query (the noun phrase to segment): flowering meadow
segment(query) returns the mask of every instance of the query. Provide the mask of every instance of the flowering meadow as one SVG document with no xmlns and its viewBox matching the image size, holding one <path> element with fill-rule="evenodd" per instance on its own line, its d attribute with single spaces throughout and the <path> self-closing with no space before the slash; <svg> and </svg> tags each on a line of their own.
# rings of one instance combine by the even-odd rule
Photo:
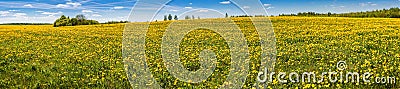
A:
<svg viewBox="0 0 400 89">
<path fill-rule="evenodd" d="M 122 41 L 125 24 L 101 24 L 97 25 L 62 27 L 54 27 L 51 25 L 0 25 L 0 88 L 132 88 L 125 71 L 122 53 Z M 351 18 L 329 17 L 270 17 L 274 29 L 276 40 L 276 48 L 277 54 L 274 69 L 275 72 L 313 72 L 318 75 L 324 72 L 334 71 L 341 72 L 356 72 L 363 73 L 368 72 L 372 73 L 371 82 L 376 77 L 384 77 L 388 76 L 396 78 L 396 83 L 383 83 L 364 82 L 352 83 L 339 82 L 333 83 L 328 80 L 316 83 L 311 82 L 287 83 L 279 83 L 276 78 L 266 85 L 267 88 L 379 88 L 400 88 L 399 82 L 397 78 L 400 78 L 400 19 L 386 18 Z M 179 46 L 185 48 L 180 50 L 180 60 L 187 70 L 194 71 L 198 70 L 201 66 L 197 57 L 201 54 L 201 50 L 208 49 L 215 52 L 218 64 L 216 65 L 214 73 L 205 82 L 197 84 L 182 82 L 172 76 L 165 67 L 161 55 L 161 48 L 162 35 L 167 27 L 172 21 L 163 21 L 159 22 L 152 22 L 146 40 L 146 58 L 150 59 L 146 61 L 155 79 L 162 87 L 169 88 L 189 87 L 200 88 L 218 88 L 226 79 L 230 69 L 230 62 L 229 47 L 221 35 L 210 30 L 202 29 L 187 34 Z M 258 36 L 249 18 L 231 18 L 243 33 L 247 42 L 249 49 L 249 56 L 250 60 L 249 71 L 244 88 L 252 88 L 257 81 L 256 78 L 260 68 L 260 45 Z M 339 70 L 336 66 L 338 61 L 345 61 L 347 66 L 345 70 Z"/>
</svg>

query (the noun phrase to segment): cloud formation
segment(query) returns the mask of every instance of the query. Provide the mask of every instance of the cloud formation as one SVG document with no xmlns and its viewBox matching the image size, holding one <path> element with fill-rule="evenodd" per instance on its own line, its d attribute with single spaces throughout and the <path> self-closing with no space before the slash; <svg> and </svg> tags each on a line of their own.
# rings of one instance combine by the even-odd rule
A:
<svg viewBox="0 0 400 89">
<path fill-rule="evenodd" d="M 266 7 L 267 7 L 271 6 L 271 4 L 262 4 Z"/>
<path fill-rule="evenodd" d="M 194 7 L 183 7 L 187 9 L 192 9 Z"/>
<path fill-rule="evenodd" d="M 28 4 L 24 5 L 24 7 L 33 8 L 33 5 L 31 4 Z"/>
<path fill-rule="evenodd" d="M 56 5 L 57 8 L 69 8 L 69 5 L 61 4 Z"/>
<path fill-rule="evenodd" d="M 209 12 L 209 10 L 198 10 L 200 11 L 196 11 L 199 12 Z"/>
<path fill-rule="evenodd" d="M 6 16 L 11 12 L 8 11 L 0 11 L 0 16 Z"/>
<path fill-rule="evenodd" d="M 249 9 L 251 7 L 249 6 L 243 6 L 244 9 Z"/>
<path fill-rule="evenodd" d="M 20 17 L 24 17 L 28 14 L 24 13 L 16 13 L 13 15 L 11 16 Z"/>
<path fill-rule="evenodd" d="M 93 11 L 91 10 L 83 10 L 80 12 L 85 13 L 93 13 Z"/>
<path fill-rule="evenodd" d="M 117 6 L 113 7 L 113 9 L 123 9 L 125 7 L 121 6 Z"/>
<path fill-rule="evenodd" d="M 59 8 L 70 9 L 74 9 L 80 7 L 82 4 L 78 2 L 67 2 L 64 4 L 57 4 L 56 7 Z"/>
<path fill-rule="evenodd" d="M 232 2 L 228 1 L 224 1 L 220 2 L 220 4 L 230 4 Z"/>
<path fill-rule="evenodd" d="M 179 10 L 171 9 L 173 10 L 169 10 L 173 12 L 178 12 Z"/>
<path fill-rule="evenodd" d="M 101 17 L 103 15 L 98 14 L 94 14 L 91 16 L 96 17 Z"/>
<path fill-rule="evenodd" d="M 368 3 L 360 3 L 360 6 L 364 6 L 362 7 L 367 6 L 376 6 L 377 4 L 370 2 L 366 2 Z"/>
<path fill-rule="evenodd" d="M 41 14 L 51 16 L 59 15 L 63 13 L 63 12 L 60 11 L 55 13 L 54 12 L 50 12 L 40 11 L 35 11 L 37 12 L 41 12 Z"/>
<path fill-rule="evenodd" d="M 67 2 L 66 5 L 70 5 L 75 8 L 81 6 L 82 4 L 78 2 Z"/>
<path fill-rule="evenodd" d="M 275 8 L 271 6 L 273 5 L 271 4 L 264 4 L 262 5 L 266 8 L 264 9 L 270 9 Z"/>
</svg>

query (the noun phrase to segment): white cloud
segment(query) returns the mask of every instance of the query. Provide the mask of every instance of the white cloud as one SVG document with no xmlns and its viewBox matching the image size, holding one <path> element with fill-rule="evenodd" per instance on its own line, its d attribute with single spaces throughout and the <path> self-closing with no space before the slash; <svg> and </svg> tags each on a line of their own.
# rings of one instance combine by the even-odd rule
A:
<svg viewBox="0 0 400 89">
<path fill-rule="evenodd" d="M 173 10 L 175 9 L 169 11 L 175 12 L 178 12 L 180 10 Z"/>
<path fill-rule="evenodd" d="M 220 4 L 230 4 L 232 2 L 228 1 L 224 1 L 220 2 Z"/>
<path fill-rule="evenodd" d="M 19 17 L 23 17 L 27 15 L 26 13 L 16 13 L 12 16 Z"/>
<path fill-rule="evenodd" d="M 210 10 L 198 10 L 200 11 L 196 11 L 199 12 L 208 12 Z"/>
<path fill-rule="evenodd" d="M 264 9 L 270 9 L 275 8 L 271 6 L 273 5 L 271 4 L 264 4 L 262 5 L 266 8 Z"/>
<path fill-rule="evenodd" d="M 101 17 L 103 15 L 98 14 L 94 14 L 91 16 L 96 17 Z"/>
<path fill-rule="evenodd" d="M 183 7 L 187 9 L 192 9 L 194 7 Z"/>
<path fill-rule="evenodd" d="M 366 2 L 368 3 L 360 3 L 360 6 L 364 7 L 365 6 L 375 6 L 379 5 L 371 2 Z"/>
<path fill-rule="evenodd" d="M 266 7 L 267 7 L 271 6 L 271 4 L 262 4 Z"/>
<path fill-rule="evenodd" d="M 92 13 L 94 11 L 90 10 L 83 10 L 80 12 L 85 13 Z"/>
<path fill-rule="evenodd" d="M 70 5 L 74 7 L 75 8 L 81 6 L 83 4 L 76 2 L 67 2 L 66 5 Z"/>
<path fill-rule="evenodd" d="M 243 6 L 244 9 L 249 9 L 251 7 L 249 6 Z"/>
<path fill-rule="evenodd" d="M 8 0 L 10 1 L 5 0 L 5 1 L 0 0 L 0 7 L 9 8 L 27 8 L 46 9 L 71 9 L 75 10 L 92 9 L 107 9 L 111 7 L 109 6 L 113 6 L 111 8 L 117 4 L 123 3 L 127 3 L 136 2 L 131 0 L 109 3 L 105 4 L 94 2 L 91 0 L 62 0 L 60 1 L 65 3 L 57 3 L 57 4 L 45 2 L 37 2 L 37 0 L 29 1 L 18 1 Z M 87 3 L 89 2 L 92 4 L 84 4 Z"/>
<path fill-rule="evenodd" d="M 360 3 L 360 6 L 366 6 L 368 4 L 362 3 Z"/>
<path fill-rule="evenodd" d="M 347 6 L 340 5 L 342 6 L 332 5 L 328 5 L 332 8 L 337 9 L 345 8 Z"/>
<path fill-rule="evenodd" d="M 52 9 L 57 8 L 56 6 L 58 5 L 54 5 L 46 3 L 32 2 L 24 1 L 26 2 L 16 1 L 0 1 L 0 7 L 11 8 L 30 8 L 45 9 Z"/>
<path fill-rule="evenodd" d="M 35 12 L 42 12 L 40 13 L 44 15 L 53 16 L 58 15 L 64 13 L 62 12 L 55 12 L 57 13 L 52 12 L 38 11 Z"/>
<path fill-rule="evenodd" d="M 40 14 L 49 15 L 59 14 L 59 12 L 55 13 L 49 12 L 43 12 Z M 61 12 L 60 11 L 60 13 L 61 13 Z"/>
<path fill-rule="evenodd" d="M 41 13 L 45 11 L 36 11 L 34 12 L 38 12 Z"/>
<path fill-rule="evenodd" d="M 76 2 L 68 2 L 64 4 L 57 4 L 56 7 L 59 8 L 64 8 L 65 9 L 73 7 L 71 8 L 77 8 L 81 6 L 83 4 Z"/>
<path fill-rule="evenodd" d="M 125 7 L 121 6 L 117 6 L 113 7 L 113 9 L 123 9 Z"/>
<path fill-rule="evenodd" d="M 26 7 L 33 8 L 33 5 L 31 4 L 27 4 L 23 6 Z"/>
<path fill-rule="evenodd" d="M 71 6 L 63 4 L 59 4 L 55 6 L 58 8 L 69 8 Z"/>
<path fill-rule="evenodd" d="M 11 12 L 8 11 L 0 11 L 0 16 L 6 16 Z"/>
<path fill-rule="evenodd" d="M 19 10 L 9 10 L 7 11 L 14 12 L 21 11 Z"/>
</svg>

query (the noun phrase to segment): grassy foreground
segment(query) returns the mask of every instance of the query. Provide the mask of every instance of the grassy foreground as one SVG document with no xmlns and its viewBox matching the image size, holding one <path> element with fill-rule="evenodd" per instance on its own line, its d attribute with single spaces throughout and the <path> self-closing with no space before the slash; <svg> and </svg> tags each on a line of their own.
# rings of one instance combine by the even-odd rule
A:
<svg viewBox="0 0 400 89">
<path fill-rule="evenodd" d="M 61 27 L 55 28 L 50 25 L 36 26 L 32 25 L 22 26 L 0 26 L 0 88 L 54 88 L 73 87 L 80 88 L 84 87 L 89 88 L 130 88 L 129 82 L 126 76 L 122 59 L 122 34 L 124 28 L 124 24 L 115 24 L 113 25 L 99 25 L 87 26 Z M 277 44 L 277 58 L 275 68 L 275 72 L 315 72 L 319 75 L 321 72 L 338 71 L 335 64 L 339 61 L 346 61 L 348 66 L 346 71 L 362 72 L 370 72 L 374 74 L 373 77 L 388 76 L 399 78 L 400 69 L 399 65 L 400 53 L 400 19 L 368 18 L 329 18 L 307 17 L 272 17 L 271 19 L 274 27 Z M 276 79 L 268 87 L 275 88 L 293 87 L 304 88 L 394 88 L 399 88 L 400 84 L 347 83 L 345 84 L 339 83 L 329 83 L 328 81 L 319 83 L 295 83 L 279 84 Z M 251 32 L 251 27 L 247 26 L 246 19 L 240 18 L 236 18 L 237 24 Z M 164 28 L 168 22 L 157 22 L 157 28 Z M 200 33 L 210 34 L 219 38 L 216 34 L 203 29 Z M 187 84 L 179 83 L 175 86 L 187 86 Z M 174 82 L 164 84 L 167 86 L 174 85 Z M 147 49 L 150 51 L 156 51 L 160 49 Z M 219 85 L 218 81 L 210 85 Z M 199 66 L 195 64 L 187 66 Z M 226 45 L 222 42 L 217 44 Z M 222 67 L 217 67 L 225 71 Z M 169 81 L 173 79 L 168 79 L 164 81 Z"/>
</svg>

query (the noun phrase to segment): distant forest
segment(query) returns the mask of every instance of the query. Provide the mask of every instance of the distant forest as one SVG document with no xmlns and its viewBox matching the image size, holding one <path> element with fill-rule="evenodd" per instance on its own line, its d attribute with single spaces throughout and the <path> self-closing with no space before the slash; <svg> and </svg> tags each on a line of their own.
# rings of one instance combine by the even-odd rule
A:
<svg viewBox="0 0 400 89">
<path fill-rule="evenodd" d="M 69 26 L 84 25 L 88 25 L 99 24 L 99 22 L 95 20 L 87 20 L 85 16 L 83 15 L 77 15 L 76 18 L 71 18 L 70 20 L 70 18 L 63 15 L 60 18 L 55 21 L 53 25 L 55 26 L 53 27 L 65 26 Z"/>
<path fill-rule="evenodd" d="M 129 23 L 129 21 L 110 21 L 103 23 L 99 23 L 98 21 L 94 20 L 87 20 L 85 16 L 81 14 L 79 15 L 78 15 L 74 18 L 67 17 L 63 15 L 58 19 L 54 22 L 53 26 L 55 27 L 64 26 L 69 26 L 84 25 L 89 25 L 104 24 L 110 24 L 125 23 Z"/>
<path fill-rule="evenodd" d="M 53 25 L 50 23 L 3 23 L 5 24 L 0 24 L 1 25 Z"/>
<path fill-rule="evenodd" d="M 329 13 L 324 13 L 306 12 L 302 12 L 295 14 L 281 14 L 278 16 L 298 16 L 315 17 L 348 17 L 365 18 L 400 18 L 400 9 L 397 7 L 393 8 L 380 10 L 369 11 L 363 12 L 358 12 L 342 13 L 338 14 L 334 13 L 327 12 Z"/>
</svg>

